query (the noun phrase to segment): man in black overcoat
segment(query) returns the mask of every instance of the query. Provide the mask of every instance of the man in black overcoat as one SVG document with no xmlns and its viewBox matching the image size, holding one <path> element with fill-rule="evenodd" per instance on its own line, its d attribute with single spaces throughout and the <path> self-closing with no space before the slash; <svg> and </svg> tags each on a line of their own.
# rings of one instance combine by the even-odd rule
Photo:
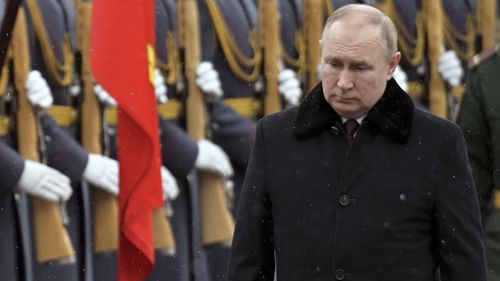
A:
<svg viewBox="0 0 500 281">
<path fill-rule="evenodd" d="M 228 277 L 229 281 L 273 280 L 275 272 L 278 280 L 295 281 L 333 280 L 376 281 L 432 281 L 439 267 L 441 281 L 487 281 L 478 202 L 461 131 L 455 124 L 415 108 L 411 99 L 391 77 L 401 57 L 396 47 L 397 36 L 393 23 L 378 10 L 367 5 L 353 4 L 337 9 L 327 22 L 323 36 L 321 56 L 323 80 L 298 106 L 264 118 L 257 124 L 256 137 L 240 199 Z"/>
</svg>

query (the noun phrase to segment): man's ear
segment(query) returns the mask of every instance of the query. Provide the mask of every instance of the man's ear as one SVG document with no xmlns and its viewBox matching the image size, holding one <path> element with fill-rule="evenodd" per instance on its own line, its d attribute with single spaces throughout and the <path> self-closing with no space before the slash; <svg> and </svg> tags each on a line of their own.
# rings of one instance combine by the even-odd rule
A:
<svg viewBox="0 0 500 281">
<path fill-rule="evenodd" d="M 400 52 L 396 52 L 391 59 L 389 63 L 389 67 L 387 75 L 387 80 L 391 79 L 394 72 L 396 68 L 399 63 L 401 58 L 401 54 Z"/>
</svg>

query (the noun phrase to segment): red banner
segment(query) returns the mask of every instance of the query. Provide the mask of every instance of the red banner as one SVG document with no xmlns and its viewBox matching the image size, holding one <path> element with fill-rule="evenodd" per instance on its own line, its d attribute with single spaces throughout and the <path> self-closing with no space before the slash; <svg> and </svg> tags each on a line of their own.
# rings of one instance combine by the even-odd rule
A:
<svg viewBox="0 0 500 281">
<path fill-rule="evenodd" d="M 155 4 L 154 0 L 95 0 L 93 9 L 92 44 L 92 68 L 96 79 L 118 102 L 118 158 L 120 165 L 120 188 L 119 201 L 120 215 L 119 280 L 143 280 L 151 273 L 154 263 L 154 249 L 152 225 L 153 211 L 163 205 L 160 170 L 161 162 L 157 110 L 153 84 L 154 74 L 154 44 Z"/>
</svg>

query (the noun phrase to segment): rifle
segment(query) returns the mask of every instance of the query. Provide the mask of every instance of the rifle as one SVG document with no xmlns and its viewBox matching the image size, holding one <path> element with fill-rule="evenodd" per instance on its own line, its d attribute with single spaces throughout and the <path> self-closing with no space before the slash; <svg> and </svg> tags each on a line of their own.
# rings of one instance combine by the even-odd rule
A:
<svg viewBox="0 0 500 281">
<path fill-rule="evenodd" d="M 178 2 L 179 8 L 180 46 L 184 48 L 185 75 L 187 82 L 188 95 L 186 100 L 187 120 L 187 130 L 193 139 L 198 141 L 206 138 L 207 112 L 203 95 L 196 84 L 196 71 L 201 59 L 199 21 L 198 6 L 196 0 L 182 0 Z M 230 214 L 224 189 L 224 179 L 220 176 L 210 172 L 200 172 L 200 197 L 202 228 L 202 241 L 204 245 L 228 241 L 232 239 L 234 228 L 234 220 Z"/>
<path fill-rule="evenodd" d="M 438 70 L 439 59 L 443 51 L 444 45 L 443 18 L 442 4 L 441 1 L 435 0 L 423 0 L 423 6 L 424 14 L 425 14 L 428 46 L 428 55 L 430 67 L 429 96 L 429 106 L 431 111 L 437 115 L 444 118 L 448 118 L 448 108 L 447 95 L 444 82 Z"/>
<path fill-rule="evenodd" d="M 496 17 L 497 7 L 497 0 L 481 0 L 476 2 L 478 7 L 477 12 L 477 17 L 481 35 L 482 46 L 482 50 L 495 46 L 495 41 L 494 37 Z"/>
<path fill-rule="evenodd" d="M 78 41 L 81 53 L 82 69 L 83 97 L 81 114 L 82 116 L 82 143 L 85 149 L 91 153 L 102 154 L 101 135 L 102 130 L 101 116 L 99 104 L 93 90 L 94 80 L 91 70 L 90 56 L 91 36 L 92 2 L 78 2 Z M 94 249 L 96 253 L 102 253 L 110 251 L 116 251 L 118 247 L 118 203 L 116 196 L 95 187 L 92 191 L 94 200 L 93 213 L 94 231 L 93 235 L 94 239 Z"/>
<path fill-rule="evenodd" d="M 264 115 L 268 115 L 282 110 L 282 106 L 278 88 L 278 78 L 280 58 L 280 37 L 281 39 L 278 12 L 278 4 L 276 0 L 260 0 L 259 4 L 261 19 L 261 32 L 264 55 L 264 72 L 266 80 L 266 94 L 264 100 Z"/>
<path fill-rule="evenodd" d="M 317 68 L 320 63 L 321 50 L 319 41 L 321 40 L 324 18 L 324 10 L 323 12 L 324 5 L 323 0 L 308 0 L 304 2 L 304 28 L 306 55 L 306 78 L 305 89 L 307 93 L 314 88 L 319 81 L 317 73 Z"/>
<path fill-rule="evenodd" d="M 7 3 L 5 10 L 4 16 L 0 29 L 0 36 L 2 36 L 0 43 L 0 66 L 3 66 L 6 56 L 8 47 L 10 43 L 12 31 L 15 23 L 18 12 L 17 12 L 20 6 L 20 0 L 12 0 Z"/>
<path fill-rule="evenodd" d="M 30 160 L 40 162 L 40 157 L 38 150 L 38 125 L 34 110 L 27 98 L 24 84 L 27 78 L 30 68 L 31 63 L 29 54 L 26 21 L 24 10 L 20 8 L 14 32 L 12 52 L 14 61 L 15 85 L 18 94 L 17 127 L 19 151 L 23 157 Z M 41 263 L 54 260 L 67 259 L 71 260 L 75 259 L 75 252 L 68 233 L 63 224 L 60 204 L 33 197 L 33 212 L 35 228 L 35 241 L 37 257 L 37 262 Z"/>
</svg>

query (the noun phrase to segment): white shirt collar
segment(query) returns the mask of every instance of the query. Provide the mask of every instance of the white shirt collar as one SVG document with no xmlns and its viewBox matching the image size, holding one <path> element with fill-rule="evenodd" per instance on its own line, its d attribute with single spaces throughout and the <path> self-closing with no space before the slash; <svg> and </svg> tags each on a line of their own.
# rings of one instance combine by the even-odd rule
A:
<svg viewBox="0 0 500 281">
<path fill-rule="evenodd" d="M 361 124 L 363 120 L 366 116 L 366 114 L 365 114 L 357 118 L 356 117 L 356 121 L 359 123 L 357 124 Z M 341 116 L 342 121 L 343 125 L 349 118 L 348 118 Z"/>
</svg>

